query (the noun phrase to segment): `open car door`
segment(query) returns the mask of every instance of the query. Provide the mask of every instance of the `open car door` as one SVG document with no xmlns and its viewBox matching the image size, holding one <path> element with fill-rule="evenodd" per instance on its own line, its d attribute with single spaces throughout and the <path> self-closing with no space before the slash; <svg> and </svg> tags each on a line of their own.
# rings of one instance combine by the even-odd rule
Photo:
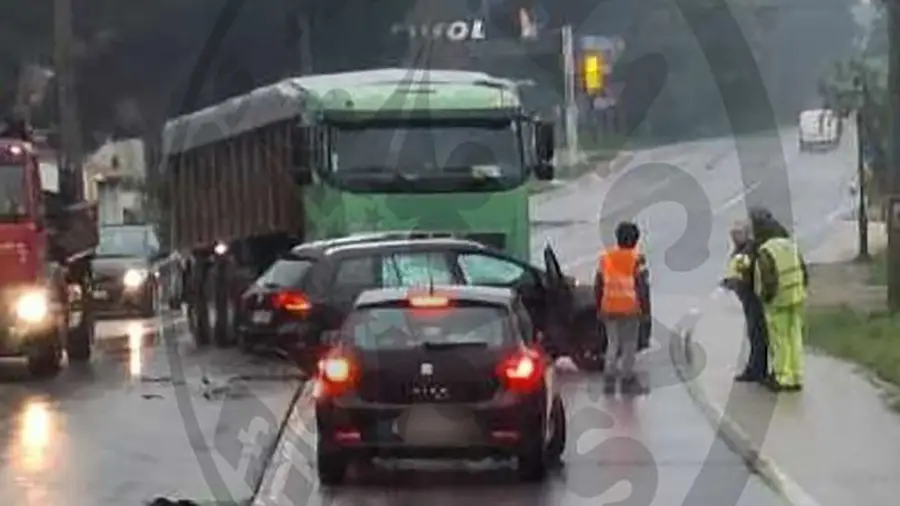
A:
<svg viewBox="0 0 900 506">
<path fill-rule="evenodd" d="M 543 252 L 545 272 L 545 298 L 547 339 L 552 348 L 559 351 L 569 349 L 568 342 L 574 319 L 574 297 L 573 290 L 564 274 L 552 247 L 548 243 Z"/>
</svg>

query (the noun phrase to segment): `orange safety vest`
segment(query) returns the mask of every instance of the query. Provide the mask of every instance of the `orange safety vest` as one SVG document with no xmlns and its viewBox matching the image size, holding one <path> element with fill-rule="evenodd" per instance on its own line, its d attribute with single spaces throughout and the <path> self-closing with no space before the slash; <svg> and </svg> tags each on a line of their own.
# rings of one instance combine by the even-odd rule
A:
<svg viewBox="0 0 900 506">
<path fill-rule="evenodd" d="M 603 287 L 602 300 L 597 300 L 597 308 L 600 314 L 629 316 L 639 314 L 641 309 L 638 297 L 635 278 L 637 265 L 640 254 L 636 249 L 624 249 L 616 247 L 601 253 L 598 263 L 598 267 L 603 277 Z"/>
</svg>

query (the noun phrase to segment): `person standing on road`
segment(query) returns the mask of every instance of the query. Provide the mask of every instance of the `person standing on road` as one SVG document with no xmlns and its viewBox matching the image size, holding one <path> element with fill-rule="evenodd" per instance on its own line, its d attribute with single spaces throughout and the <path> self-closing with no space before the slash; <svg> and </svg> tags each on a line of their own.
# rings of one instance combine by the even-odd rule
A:
<svg viewBox="0 0 900 506">
<path fill-rule="evenodd" d="M 641 235 L 637 225 L 629 221 L 618 224 L 615 234 L 617 245 L 600 253 L 595 278 L 595 296 L 600 324 L 605 326 L 608 342 L 605 359 L 605 389 L 609 394 L 615 391 L 617 380 L 621 379 L 622 390 L 639 391 L 640 385 L 634 370 L 642 325 L 650 316 L 649 274 L 644 256 L 636 249 Z"/>
<path fill-rule="evenodd" d="M 739 382 L 765 382 L 768 372 L 768 354 L 766 322 L 762 304 L 753 287 L 753 265 L 756 254 L 751 234 L 750 223 L 741 221 L 732 226 L 731 235 L 734 249 L 728 263 L 725 276 L 720 285 L 736 294 L 742 305 L 750 347 L 750 353 L 748 362 L 743 371 L 735 379 Z"/>
<path fill-rule="evenodd" d="M 771 374 L 765 385 L 775 392 L 802 390 L 803 381 L 804 359 L 803 352 L 804 312 L 809 276 L 797 244 L 789 235 L 786 229 L 766 210 L 759 210 L 751 213 L 751 221 L 758 246 L 758 253 L 754 267 L 754 289 L 763 304 L 769 340 Z"/>
</svg>

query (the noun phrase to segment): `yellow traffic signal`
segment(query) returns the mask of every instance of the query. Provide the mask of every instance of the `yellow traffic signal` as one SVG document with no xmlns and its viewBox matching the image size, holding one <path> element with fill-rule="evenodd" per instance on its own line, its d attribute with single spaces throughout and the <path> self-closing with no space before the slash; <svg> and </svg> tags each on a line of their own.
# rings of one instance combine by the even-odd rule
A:
<svg viewBox="0 0 900 506">
<path fill-rule="evenodd" d="M 605 76 L 606 66 L 602 54 L 591 54 L 585 56 L 583 60 L 583 75 L 585 91 L 591 94 L 596 94 L 602 92 L 605 86 Z"/>
</svg>

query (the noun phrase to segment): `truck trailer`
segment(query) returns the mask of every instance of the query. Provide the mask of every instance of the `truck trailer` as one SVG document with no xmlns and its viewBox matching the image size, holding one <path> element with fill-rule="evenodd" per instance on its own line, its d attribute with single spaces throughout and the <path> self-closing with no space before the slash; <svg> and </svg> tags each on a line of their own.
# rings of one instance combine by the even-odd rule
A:
<svg viewBox="0 0 900 506">
<path fill-rule="evenodd" d="M 234 308 L 244 288 L 282 253 L 298 243 L 367 231 L 400 230 L 443 231 L 476 239 L 525 260 L 530 260 L 528 185 L 532 175 L 544 180 L 553 179 L 554 126 L 525 114 L 515 83 L 478 72 L 390 68 L 287 79 L 168 122 L 163 131 L 164 179 L 168 194 L 171 246 L 186 258 L 185 295 L 191 329 L 199 345 L 212 340 L 223 345 L 232 342 Z"/>
</svg>

